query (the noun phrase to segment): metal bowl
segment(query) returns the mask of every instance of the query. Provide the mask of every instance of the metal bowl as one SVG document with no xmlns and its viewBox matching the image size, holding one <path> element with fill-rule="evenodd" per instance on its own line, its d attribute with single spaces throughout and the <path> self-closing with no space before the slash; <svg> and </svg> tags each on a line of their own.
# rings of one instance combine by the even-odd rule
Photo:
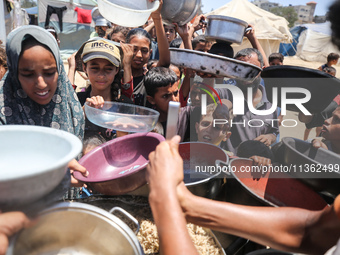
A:
<svg viewBox="0 0 340 255">
<path fill-rule="evenodd" d="M 226 57 L 199 51 L 184 49 L 170 48 L 170 55 L 171 63 L 177 66 L 189 68 L 197 71 L 230 78 L 237 78 L 250 81 L 253 81 L 262 70 L 262 69 L 255 65 L 251 64 L 241 61 Z"/>
<path fill-rule="evenodd" d="M 86 178 L 78 172 L 74 173 L 75 178 L 88 184 L 93 189 L 102 194 L 109 195 L 118 195 L 133 191 L 146 183 L 146 178 L 145 173 L 148 162 L 148 156 L 150 152 L 154 151 L 157 145 L 161 142 L 165 140 L 163 136 L 156 133 L 136 133 L 117 138 L 103 144 L 90 152 L 80 159 L 79 163 L 88 169 L 89 174 Z"/>
<path fill-rule="evenodd" d="M 249 169 L 253 164 L 253 159 L 237 158 L 230 161 L 230 168 L 234 170 L 232 174 L 234 178 L 227 179 L 226 201 L 238 204 L 251 205 L 255 206 L 262 205 L 268 205 L 278 207 L 294 207 L 312 210 L 322 210 L 327 204 L 322 197 L 306 185 L 296 179 L 292 178 L 287 173 L 281 172 L 268 172 L 264 175 L 252 172 L 244 171 L 244 169 Z"/>
<path fill-rule="evenodd" d="M 128 27 L 136 27 L 144 25 L 148 19 L 151 13 L 157 10 L 159 6 L 159 1 L 155 1 L 151 2 L 148 0 L 128 0 L 130 1 L 122 0 L 98 0 L 98 6 L 100 13 L 104 18 L 117 25 Z"/>
<path fill-rule="evenodd" d="M 228 164 L 229 158 L 227 154 L 221 148 L 211 144 L 200 142 L 188 142 L 179 144 L 179 153 L 183 160 L 184 178 L 184 182 L 187 188 L 195 195 L 212 199 L 216 198 L 221 190 L 224 176 L 222 171 L 218 171 L 221 163 Z"/>
<path fill-rule="evenodd" d="M 136 224 L 139 224 L 132 216 L 123 211 L 119 208 L 114 208 L 109 212 L 94 206 L 82 203 L 70 202 L 62 202 L 42 212 L 36 225 L 22 231 L 17 235 L 11 239 L 7 255 L 19 255 L 24 254 L 28 255 L 45 254 L 53 255 L 62 254 L 76 254 L 93 255 L 97 254 L 108 255 L 116 255 L 127 254 L 134 255 L 144 254 L 135 234 L 125 223 L 111 213 L 117 210 L 124 213 L 128 217 Z M 136 227 L 138 232 L 139 226 Z"/>
<path fill-rule="evenodd" d="M 0 153 L 1 157 L 0 164 L 0 209 L 13 208 L 28 204 L 38 200 L 58 186 L 65 175 L 68 163 L 80 153 L 82 146 L 81 141 L 74 135 L 64 131 L 51 128 L 28 125 L 8 125 L 4 126 L 0 126 L 0 138 L 1 144 Z"/>
<path fill-rule="evenodd" d="M 320 148 L 317 149 L 312 146 L 311 143 L 294 138 L 288 137 L 284 137 L 282 141 L 280 152 L 283 153 L 283 164 L 290 166 L 295 166 L 296 171 L 291 171 L 290 173 L 293 177 L 298 178 L 310 186 L 317 191 L 325 191 L 337 196 L 340 192 L 340 156 L 334 152 Z"/>
<path fill-rule="evenodd" d="M 248 27 L 248 23 L 242 20 L 231 17 L 220 15 L 211 15 L 207 16 L 208 22 L 205 37 L 209 40 L 217 40 L 240 44 L 242 43 L 244 34 L 247 27 Z"/>
<path fill-rule="evenodd" d="M 198 9 L 201 4 L 201 0 L 165 0 L 167 1 L 163 1 L 163 4 L 161 12 L 162 18 L 163 21 L 168 24 L 176 23 L 180 26 L 181 26 L 187 23 L 193 19 L 197 13 Z"/>
<path fill-rule="evenodd" d="M 195 195 L 208 198 L 213 199 L 220 193 L 224 178 L 223 173 L 217 171 L 217 167 L 223 167 L 222 164 L 227 165 L 229 160 L 228 155 L 220 148 L 211 144 L 200 142 L 187 142 L 179 144 L 179 153 L 183 160 L 184 182 L 187 188 Z M 128 194 L 132 195 L 147 196 L 149 195 L 149 185 L 147 184 Z M 210 168 L 211 172 L 195 171 L 196 167 L 200 167 L 201 170 Z M 215 168 L 216 172 L 212 172 L 213 168 Z"/>
</svg>

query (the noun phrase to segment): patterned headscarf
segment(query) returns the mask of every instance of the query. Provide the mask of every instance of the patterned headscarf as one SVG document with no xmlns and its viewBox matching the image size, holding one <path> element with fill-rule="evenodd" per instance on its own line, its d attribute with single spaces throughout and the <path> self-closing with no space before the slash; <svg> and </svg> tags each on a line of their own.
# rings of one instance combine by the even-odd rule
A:
<svg viewBox="0 0 340 255">
<path fill-rule="evenodd" d="M 12 31 L 7 38 L 6 50 L 8 65 L 8 71 L 0 83 L 0 124 L 21 124 L 43 126 L 50 127 L 67 131 L 77 136 L 82 140 L 84 133 L 84 114 L 75 92 L 66 74 L 57 43 L 54 37 L 44 29 L 37 26 L 30 25 L 20 27 Z M 58 72 L 57 89 L 50 103 L 46 105 L 41 105 L 29 98 L 22 88 L 18 78 L 18 62 L 25 40 L 30 37 L 32 37 L 37 41 L 48 48 L 53 55 L 56 61 Z"/>
</svg>

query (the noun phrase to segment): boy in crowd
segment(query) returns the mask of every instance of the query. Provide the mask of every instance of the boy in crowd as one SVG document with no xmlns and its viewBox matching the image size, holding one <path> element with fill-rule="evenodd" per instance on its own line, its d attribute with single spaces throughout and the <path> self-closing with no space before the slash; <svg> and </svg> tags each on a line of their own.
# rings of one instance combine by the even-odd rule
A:
<svg viewBox="0 0 340 255">
<path fill-rule="evenodd" d="M 269 65 L 272 66 L 279 65 L 283 65 L 284 56 L 280 53 L 272 53 L 271 55 L 270 53 L 269 60 Z"/>
<path fill-rule="evenodd" d="M 146 73 L 144 80 L 144 85 L 146 90 L 148 103 L 152 105 L 152 107 L 160 113 L 160 114 L 156 128 L 156 132 L 166 136 L 166 125 L 169 103 L 171 101 L 179 102 L 179 91 L 177 82 L 178 78 L 175 72 L 169 68 L 161 67 L 155 67 Z"/>
<path fill-rule="evenodd" d="M 205 36 L 204 35 L 200 35 L 196 37 L 192 40 L 192 49 L 197 51 L 208 52 L 210 49 L 212 45 L 212 43 L 206 40 Z"/>
<path fill-rule="evenodd" d="M 323 71 L 324 69 L 324 68 L 328 67 L 332 67 L 332 65 L 336 65 L 340 56 L 338 55 L 340 54 L 334 53 L 330 53 L 327 57 L 327 63 L 319 67 L 318 70 Z"/>
<path fill-rule="evenodd" d="M 221 142 L 226 140 L 230 137 L 231 133 L 229 130 L 230 127 L 229 122 L 230 118 L 229 115 L 229 110 L 227 106 L 223 104 L 222 105 L 218 104 L 209 104 L 206 110 L 206 114 L 200 116 L 200 120 L 195 124 L 196 134 L 197 132 L 197 141 L 202 142 L 213 144 L 220 147 Z M 219 119 L 224 119 L 228 121 L 228 123 L 224 124 L 218 124 L 214 125 L 213 120 L 218 118 Z"/>
</svg>

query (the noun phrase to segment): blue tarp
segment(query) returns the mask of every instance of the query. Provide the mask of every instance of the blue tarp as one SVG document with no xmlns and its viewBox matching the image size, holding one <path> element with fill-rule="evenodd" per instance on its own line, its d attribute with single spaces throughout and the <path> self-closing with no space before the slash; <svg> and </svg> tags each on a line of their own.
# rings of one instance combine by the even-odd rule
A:
<svg viewBox="0 0 340 255">
<path fill-rule="evenodd" d="M 29 15 L 37 15 L 38 13 L 38 6 L 34 6 L 36 7 L 27 8 L 25 9 Z"/>
<path fill-rule="evenodd" d="M 292 35 L 292 43 L 280 43 L 280 45 L 279 52 L 283 54 L 285 56 L 294 56 L 296 53 L 296 47 L 299 41 L 299 37 L 301 33 L 302 32 L 307 29 L 306 27 L 302 26 L 296 26 L 289 30 Z"/>
<path fill-rule="evenodd" d="M 328 35 L 332 35 L 331 34 L 330 22 L 324 22 L 326 23 L 312 24 L 304 24 L 296 26 L 290 29 L 293 38 L 293 42 L 291 43 L 281 43 L 280 46 L 279 52 L 283 54 L 285 56 L 294 56 L 296 53 L 296 47 L 299 41 L 300 34 L 306 29 L 310 29 L 316 32 Z"/>
</svg>

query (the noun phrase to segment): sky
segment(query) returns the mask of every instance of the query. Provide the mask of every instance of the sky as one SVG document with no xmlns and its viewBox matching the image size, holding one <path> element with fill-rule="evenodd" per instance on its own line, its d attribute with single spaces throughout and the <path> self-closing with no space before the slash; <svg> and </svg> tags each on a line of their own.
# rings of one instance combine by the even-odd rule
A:
<svg viewBox="0 0 340 255">
<path fill-rule="evenodd" d="M 203 5 L 202 11 L 205 13 L 210 12 L 213 8 L 214 10 L 222 6 L 231 1 L 232 0 L 201 0 Z M 325 15 L 328 10 L 329 5 L 331 5 L 333 1 L 334 0 L 313 0 L 313 1 L 317 2 L 315 14 L 320 16 Z M 305 5 L 306 3 L 312 1 L 310 0 L 270 0 L 270 2 L 274 2 L 279 3 L 283 6 L 288 6 L 289 4 L 296 5 Z"/>
</svg>

